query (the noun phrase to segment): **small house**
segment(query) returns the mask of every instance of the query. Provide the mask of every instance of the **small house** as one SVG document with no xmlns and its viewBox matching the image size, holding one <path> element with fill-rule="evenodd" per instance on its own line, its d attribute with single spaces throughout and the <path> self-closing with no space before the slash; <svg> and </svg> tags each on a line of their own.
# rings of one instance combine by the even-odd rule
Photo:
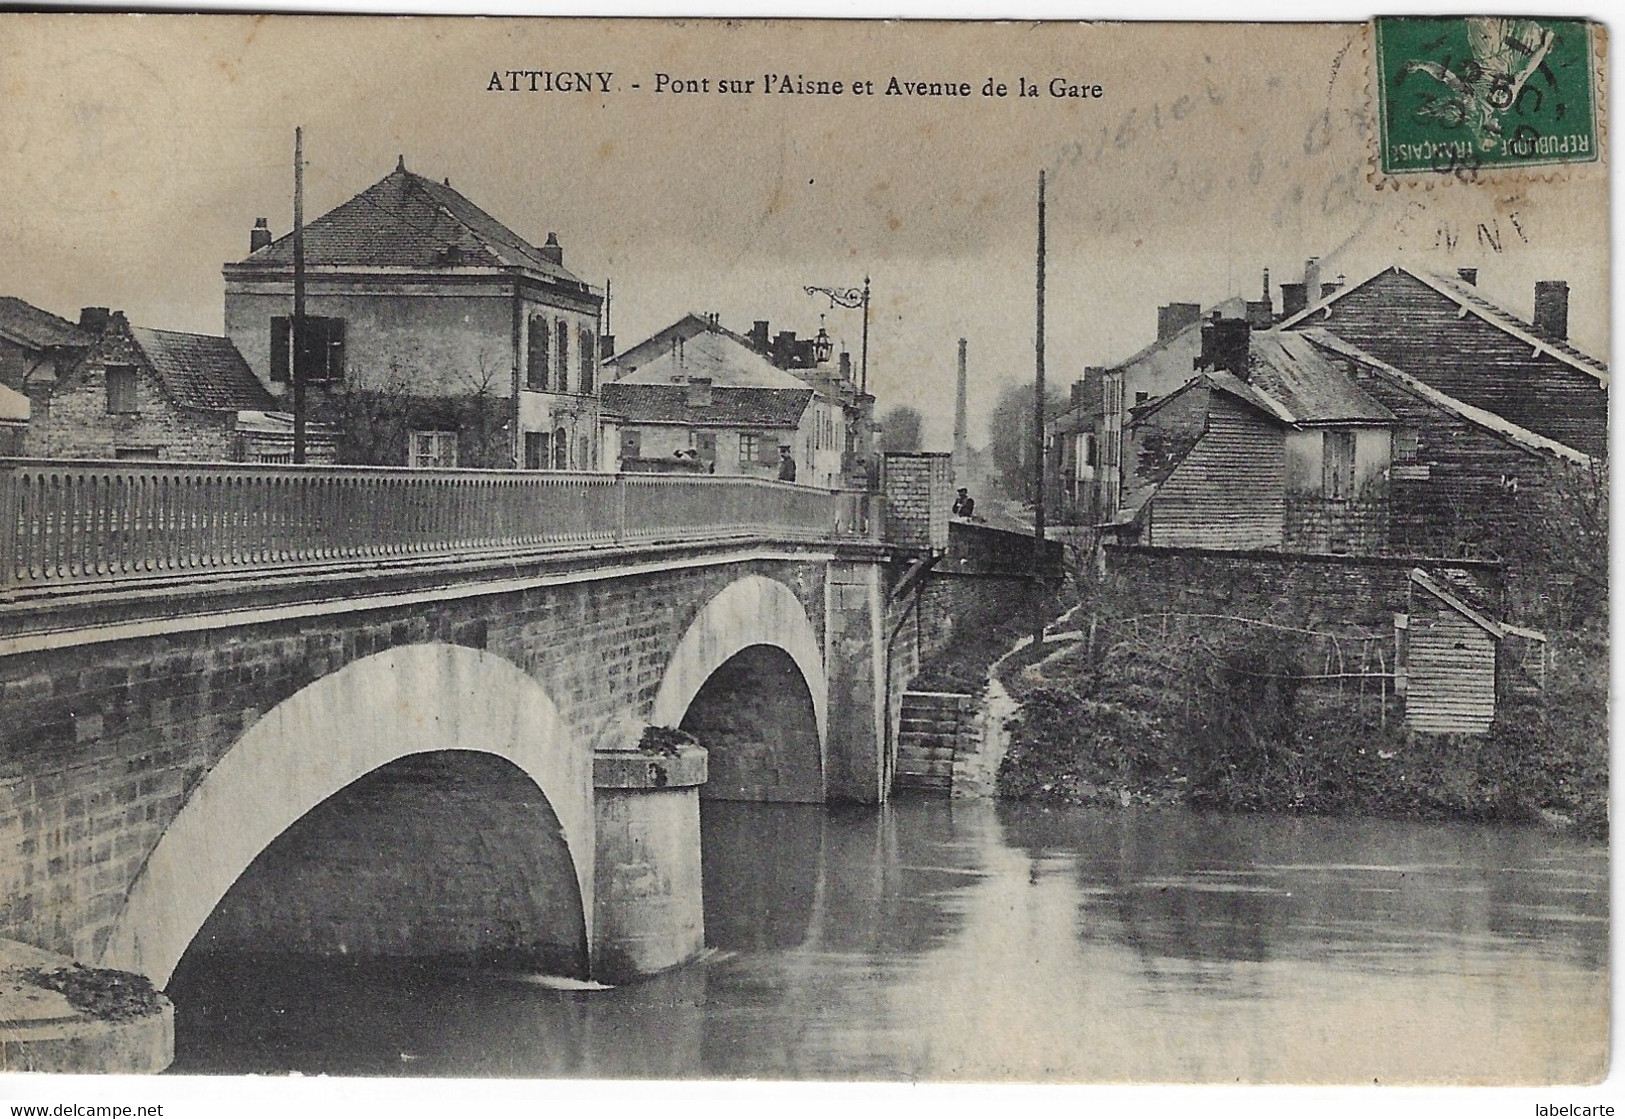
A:
<svg viewBox="0 0 1625 1119">
<path fill-rule="evenodd" d="M 1202 326 L 1202 344 L 1191 379 L 1174 392 L 1131 409 L 1121 468 L 1119 516 L 1105 527 L 1117 538 L 1154 546 L 1233 550 L 1272 549 L 1303 552 L 1381 552 L 1387 535 L 1386 489 L 1394 416 L 1306 338 L 1274 332 L 1253 333 L 1247 320 L 1216 317 Z"/>
<path fill-rule="evenodd" d="M 76 365 L 60 373 L 42 414 L 33 417 L 29 453 L 45 457 L 196 461 L 292 461 L 292 417 L 274 411 L 274 402 L 228 338 L 130 326 L 122 312 L 111 313 L 105 329 Z M 332 432 L 318 425 L 310 425 L 307 462 L 333 461 Z"/>
</svg>

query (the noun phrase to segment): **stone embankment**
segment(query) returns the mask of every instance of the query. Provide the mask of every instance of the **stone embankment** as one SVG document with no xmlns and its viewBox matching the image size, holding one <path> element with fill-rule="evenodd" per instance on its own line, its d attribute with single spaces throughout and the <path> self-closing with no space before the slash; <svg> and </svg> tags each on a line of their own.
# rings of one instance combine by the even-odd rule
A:
<svg viewBox="0 0 1625 1119">
<path fill-rule="evenodd" d="M 169 1066 L 175 1054 L 173 1005 L 143 977 L 125 972 L 85 967 L 72 959 L 14 941 L 0 939 L 0 1071 L 63 1073 L 157 1073 Z"/>
</svg>

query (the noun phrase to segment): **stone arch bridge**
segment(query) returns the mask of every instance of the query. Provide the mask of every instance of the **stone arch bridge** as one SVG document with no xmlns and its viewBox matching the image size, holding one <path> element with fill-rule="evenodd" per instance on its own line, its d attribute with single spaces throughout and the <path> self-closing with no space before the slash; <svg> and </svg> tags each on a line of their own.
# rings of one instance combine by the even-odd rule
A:
<svg viewBox="0 0 1625 1119">
<path fill-rule="evenodd" d="M 189 950 L 470 958 L 615 982 L 678 964 L 703 948 L 698 797 L 879 802 L 888 794 L 890 725 L 903 659 L 889 656 L 918 552 L 884 544 L 867 497 L 747 479 L 15 461 L 0 465 L 0 937 L 149 976 L 160 989 Z"/>
</svg>

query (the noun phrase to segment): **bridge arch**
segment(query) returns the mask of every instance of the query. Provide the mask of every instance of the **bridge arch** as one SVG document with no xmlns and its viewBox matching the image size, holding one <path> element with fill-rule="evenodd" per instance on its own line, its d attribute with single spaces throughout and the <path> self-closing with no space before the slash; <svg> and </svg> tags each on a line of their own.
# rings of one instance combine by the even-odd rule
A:
<svg viewBox="0 0 1625 1119">
<path fill-rule="evenodd" d="M 198 784 L 159 841 L 133 883 L 98 964 L 142 973 L 163 988 L 196 934 L 237 879 L 274 840 L 324 801 L 364 777 L 407 756 L 455 751 L 494 755 L 513 764 L 540 789 L 557 819 L 574 871 L 581 921 L 591 938 L 594 830 L 590 750 L 571 748 L 555 706 L 539 683 L 503 658 L 480 650 L 440 643 L 399 647 L 359 659 L 302 689 L 258 719 Z"/>
<path fill-rule="evenodd" d="M 651 724 L 693 729 L 712 753 L 707 794 L 747 799 L 823 800 L 828 687 L 820 640 L 799 598 L 782 582 L 752 574 L 730 584 L 705 604 L 683 635 L 666 668 L 649 716 Z M 725 740 L 732 738 L 734 746 L 779 755 L 741 764 L 755 772 L 735 773 Z M 743 739 L 756 739 L 754 746 L 742 746 Z"/>
</svg>

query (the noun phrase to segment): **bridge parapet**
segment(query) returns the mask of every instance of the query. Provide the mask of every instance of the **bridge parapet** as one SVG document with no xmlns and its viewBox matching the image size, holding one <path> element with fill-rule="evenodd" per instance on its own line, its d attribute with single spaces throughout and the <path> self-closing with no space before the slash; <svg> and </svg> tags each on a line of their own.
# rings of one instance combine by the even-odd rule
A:
<svg viewBox="0 0 1625 1119">
<path fill-rule="evenodd" d="M 701 476 L 227 464 L 186 464 L 0 459 L 0 598 L 21 592 L 219 574 L 279 573 L 321 567 L 515 556 L 743 539 L 827 542 L 878 540 L 879 520 L 874 494 L 821 490 L 760 479 Z"/>
</svg>

